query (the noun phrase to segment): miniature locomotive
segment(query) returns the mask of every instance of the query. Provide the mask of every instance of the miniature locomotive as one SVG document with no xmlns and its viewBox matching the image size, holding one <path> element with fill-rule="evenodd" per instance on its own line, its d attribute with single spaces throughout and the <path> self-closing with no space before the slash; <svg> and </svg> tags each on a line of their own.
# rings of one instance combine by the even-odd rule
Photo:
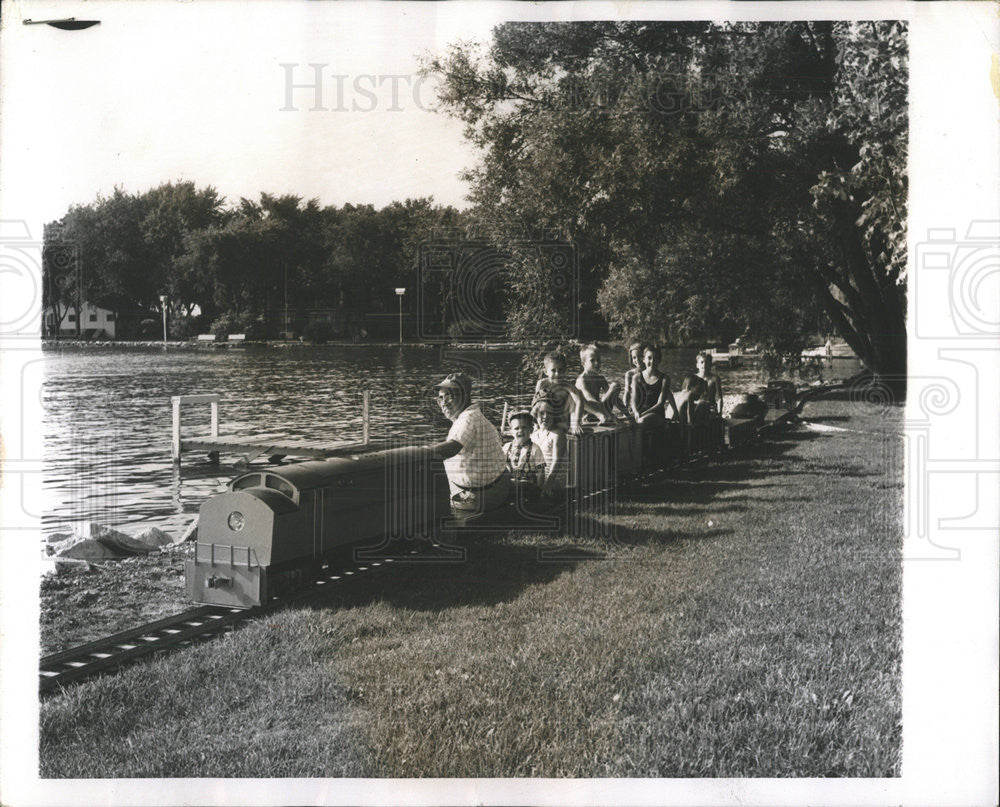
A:
<svg viewBox="0 0 1000 807">
<path fill-rule="evenodd" d="M 194 558 L 186 562 L 187 595 L 195 602 L 244 608 L 263 604 L 289 584 L 295 585 L 318 571 L 322 564 L 352 545 L 376 542 L 384 536 L 405 537 L 431 534 L 435 526 L 448 512 L 448 486 L 442 462 L 433 458 L 428 448 L 412 446 L 250 471 L 231 480 L 226 491 L 207 500 L 200 509 L 198 535 Z"/>
</svg>

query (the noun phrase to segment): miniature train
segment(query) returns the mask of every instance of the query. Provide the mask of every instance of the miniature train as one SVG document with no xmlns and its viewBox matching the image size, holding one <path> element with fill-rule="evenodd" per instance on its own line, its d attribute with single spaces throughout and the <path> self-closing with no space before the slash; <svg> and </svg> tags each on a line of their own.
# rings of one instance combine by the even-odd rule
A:
<svg viewBox="0 0 1000 807">
<path fill-rule="evenodd" d="M 201 506 L 195 556 L 185 563 L 188 598 L 199 603 L 245 608 L 266 604 L 271 597 L 309 581 L 328 562 L 359 546 L 373 546 L 389 538 L 424 537 L 435 541 L 442 530 L 517 525 L 523 512 L 518 501 L 509 506 L 506 513 L 481 514 L 457 520 L 452 518 L 447 480 L 442 462 L 425 446 L 407 446 L 252 470 L 231 480 L 226 491 L 212 497 Z M 765 420 L 717 419 L 695 427 L 668 422 L 667 428 L 648 429 L 632 424 L 595 426 L 569 439 L 569 483 L 565 497 L 571 507 L 613 488 L 620 481 L 696 455 L 737 447 L 756 437 Z"/>
</svg>

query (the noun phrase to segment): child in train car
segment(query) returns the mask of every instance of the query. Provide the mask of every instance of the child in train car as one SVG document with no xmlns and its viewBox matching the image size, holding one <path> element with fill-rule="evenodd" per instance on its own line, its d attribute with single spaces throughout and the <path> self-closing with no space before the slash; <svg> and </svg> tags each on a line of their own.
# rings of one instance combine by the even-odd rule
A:
<svg viewBox="0 0 1000 807">
<path fill-rule="evenodd" d="M 569 460 L 568 453 L 568 440 L 564 430 L 557 428 L 558 406 L 550 397 L 542 397 L 535 405 L 533 410 L 536 422 L 536 427 L 531 439 L 538 446 L 544 459 L 545 473 L 541 487 L 544 494 L 556 494 L 565 489 L 568 483 Z"/>
<path fill-rule="evenodd" d="M 532 403 L 532 412 L 539 400 L 546 398 L 555 408 L 555 429 L 572 434 L 581 434 L 580 422 L 583 410 L 583 398 L 580 393 L 565 377 L 567 365 L 565 356 L 556 350 L 546 355 L 543 362 L 545 376 L 537 382 Z"/>
<path fill-rule="evenodd" d="M 652 426 L 663 425 L 665 421 L 665 408 L 668 404 L 676 412 L 677 407 L 670 389 L 668 377 L 660 373 L 659 366 L 662 354 L 657 346 L 646 346 L 643 352 L 643 371 L 634 376 L 630 406 L 633 416 L 638 423 Z"/>
<path fill-rule="evenodd" d="M 642 358 L 645 346 L 639 342 L 634 342 L 629 346 L 628 353 L 628 357 L 629 369 L 625 372 L 622 398 L 626 410 L 631 418 L 631 410 L 632 392 L 634 384 L 634 379 L 636 375 L 642 372 Z"/>
<path fill-rule="evenodd" d="M 513 483 L 522 493 L 522 498 L 529 501 L 535 499 L 541 491 L 546 477 L 546 463 L 541 447 L 531 439 L 534 425 L 534 419 L 530 411 L 524 410 L 513 413 L 509 419 L 509 428 L 513 439 L 505 448 L 506 463 Z"/>
<path fill-rule="evenodd" d="M 693 425 L 709 421 L 714 415 L 712 405 L 708 399 L 708 390 L 707 385 L 703 379 L 693 374 L 687 374 L 682 381 L 681 389 L 674 398 L 675 402 L 675 419 L 684 424 Z"/>
<path fill-rule="evenodd" d="M 618 397 L 621 386 L 616 382 L 610 384 L 600 372 L 600 353 L 596 345 L 590 344 L 580 350 L 580 358 L 583 369 L 576 380 L 575 385 L 583 398 L 584 412 L 595 416 L 600 424 L 615 420 L 613 410 L 616 404 L 620 405 Z"/>
<path fill-rule="evenodd" d="M 707 387 L 706 399 L 718 414 L 722 413 L 723 397 L 721 381 L 718 375 L 712 370 L 713 360 L 711 353 L 705 351 L 698 353 L 696 360 L 697 376 L 703 380 Z"/>
<path fill-rule="evenodd" d="M 735 404 L 729 413 L 729 418 L 734 419 L 751 419 L 757 421 L 759 424 L 763 422 L 767 409 L 767 405 L 755 394 L 743 393 L 739 395 Z"/>
</svg>

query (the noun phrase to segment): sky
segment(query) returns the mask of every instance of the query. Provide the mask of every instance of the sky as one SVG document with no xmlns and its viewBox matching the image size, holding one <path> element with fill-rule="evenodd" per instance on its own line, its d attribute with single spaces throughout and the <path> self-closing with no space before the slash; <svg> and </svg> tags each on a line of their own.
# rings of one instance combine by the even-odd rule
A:
<svg viewBox="0 0 1000 807">
<path fill-rule="evenodd" d="M 432 195 L 439 203 L 463 206 L 467 188 L 457 175 L 476 161 L 475 151 L 463 140 L 460 122 L 434 111 L 434 81 L 420 81 L 418 55 L 439 51 L 459 37 L 487 41 L 491 27 L 490 15 L 436 13 L 432 6 L 391 9 L 386 5 L 305 3 L 276 6 L 265 2 L 199 4 L 155 1 L 142 3 L 104 2 L 10 5 L 11 19 L 20 11 L 34 20 L 65 16 L 101 20 L 101 24 L 82 31 L 65 31 L 42 25 L 25 27 L 6 39 L 3 58 L 32 81 L 9 81 L 4 88 L 4 138 L 17 159 L 4 162 L 4 186 L 18 191 L 4 208 L 33 223 L 60 217 L 71 204 L 88 202 L 118 186 L 137 192 L 166 181 L 182 179 L 213 186 L 231 200 L 261 192 L 292 193 L 327 204 L 366 203 L 382 206 L 393 200 Z"/>
</svg>

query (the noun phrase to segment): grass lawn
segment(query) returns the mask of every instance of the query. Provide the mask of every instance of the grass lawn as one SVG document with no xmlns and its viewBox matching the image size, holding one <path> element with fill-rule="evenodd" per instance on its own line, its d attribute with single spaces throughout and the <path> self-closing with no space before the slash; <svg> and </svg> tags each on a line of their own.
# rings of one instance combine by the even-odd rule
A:
<svg viewBox="0 0 1000 807">
<path fill-rule="evenodd" d="M 465 562 L 395 565 L 320 605 L 279 612 L 217 641 L 166 656 L 44 701 L 41 712 L 41 775 L 45 777 L 518 777 L 664 777 L 897 776 L 900 756 L 902 415 L 838 400 L 810 403 L 803 415 L 819 426 L 794 428 L 729 457 L 669 472 L 653 482 L 622 491 L 605 539 L 575 542 L 566 556 L 548 550 L 569 548 L 569 540 L 523 534 L 467 540 Z"/>
</svg>

